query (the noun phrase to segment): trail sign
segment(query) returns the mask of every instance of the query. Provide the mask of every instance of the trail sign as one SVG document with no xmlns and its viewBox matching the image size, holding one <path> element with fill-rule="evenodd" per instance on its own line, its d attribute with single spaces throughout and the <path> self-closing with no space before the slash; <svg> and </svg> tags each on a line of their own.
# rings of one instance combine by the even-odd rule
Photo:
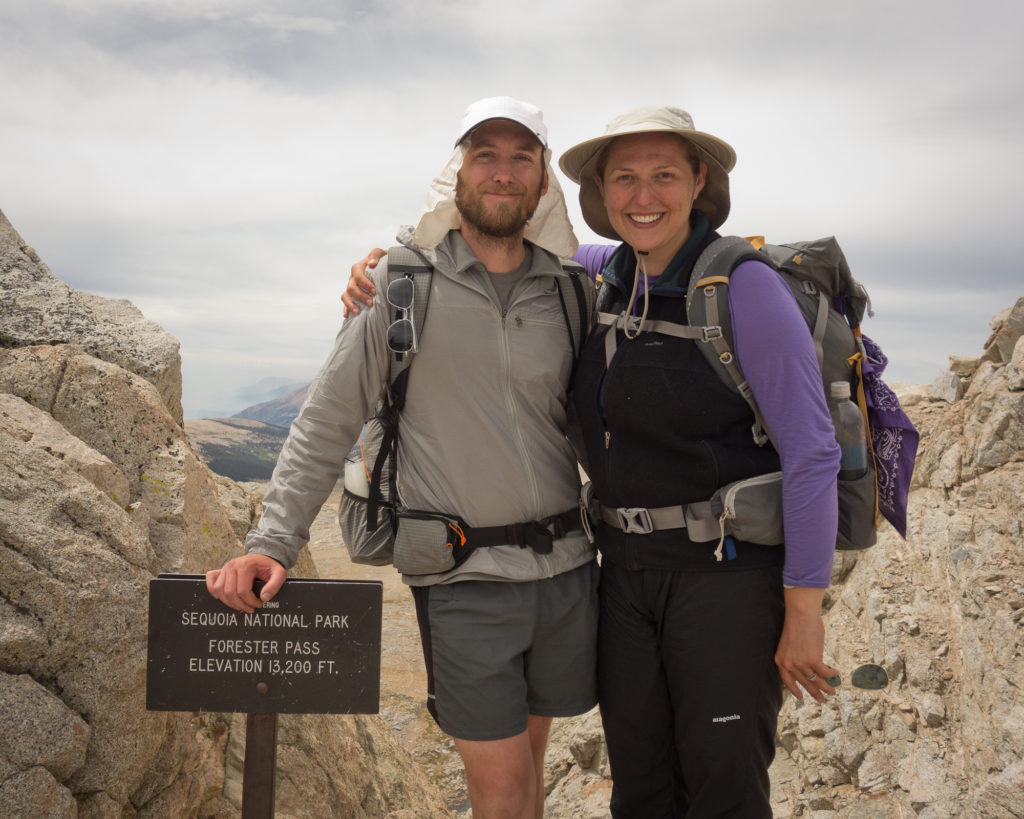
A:
<svg viewBox="0 0 1024 819">
<path fill-rule="evenodd" d="M 203 575 L 162 575 L 150 581 L 147 681 L 147 710 L 241 712 L 253 714 L 296 713 L 377 713 L 379 709 L 382 608 L 383 596 L 381 582 L 290 578 L 274 598 L 250 615 L 229 608 L 208 594 Z"/>
</svg>

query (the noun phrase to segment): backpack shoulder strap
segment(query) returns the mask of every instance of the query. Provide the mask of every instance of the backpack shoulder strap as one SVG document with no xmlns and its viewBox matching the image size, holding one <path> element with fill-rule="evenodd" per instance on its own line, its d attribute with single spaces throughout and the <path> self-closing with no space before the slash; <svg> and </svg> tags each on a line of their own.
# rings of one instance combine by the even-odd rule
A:
<svg viewBox="0 0 1024 819">
<path fill-rule="evenodd" d="M 749 240 L 734 236 L 718 238 L 707 246 L 698 258 L 692 271 L 687 293 L 687 318 L 690 325 L 703 330 L 703 337 L 697 347 L 724 383 L 742 396 L 754 412 L 755 422 L 752 429 L 755 442 L 760 446 L 771 439 L 750 387 L 740 368 L 734 352 L 734 337 L 728 301 L 728 287 L 731 273 L 741 262 L 754 259 L 775 267 L 771 260 L 757 249 Z"/>
<path fill-rule="evenodd" d="M 388 473 L 391 484 L 389 497 L 397 499 L 396 474 L 396 462 L 399 416 L 404 403 L 408 378 L 408 371 L 414 352 L 389 354 L 389 370 L 383 398 L 378 407 L 378 416 L 382 429 L 381 440 L 376 459 L 371 469 L 370 486 L 380 486 L 386 463 L 390 462 Z M 387 255 L 388 265 L 388 284 L 404 276 L 414 280 L 414 296 L 412 315 L 415 336 L 419 338 L 424 325 L 433 269 L 432 265 L 418 253 L 407 247 L 400 245 L 390 248 Z M 372 493 L 367 503 L 367 520 L 369 529 L 377 529 L 379 504 L 376 493 Z M 398 319 L 398 309 L 388 302 L 389 323 Z"/>
<path fill-rule="evenodd" d="M 387 255 L 388 265 L 388 284 L 402 276 L 414 279 L 414 298 L 411 316 L 417 339 L 421 334 L 425 320 L 433 268 L 431 264 L 417 252 L 403 245 L 398 245 L 390 248 Z M 389 356 L 389 369 L 388 390 L 390 403 L 400 409 L 404 402 L 404 389 L 408 376 L 402 376 L 412 362 L 413 352 L 407 353 L 395 353 Z M 398 319 L 398 309 L 388 303 L 389 321 L 393 322 Z"/>
<path fill-rule="evenodd" d="M 585 286 L 583 280 L 587 273 L 582 266 L 570 260 L 561 260 L 561 266 L 567 277 L 555 277 L 564 318 L 569 336 L 573 359 L 569 384 L 571 389 L 573 383 L 579 356 L 590 330 L 596 295 L 594 288 Z"/>
</svg>

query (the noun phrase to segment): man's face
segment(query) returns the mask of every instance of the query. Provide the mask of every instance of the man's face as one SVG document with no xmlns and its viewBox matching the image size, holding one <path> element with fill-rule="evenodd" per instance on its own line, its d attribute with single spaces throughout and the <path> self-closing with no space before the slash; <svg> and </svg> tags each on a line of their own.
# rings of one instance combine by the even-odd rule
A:
<svg viewBox="0 0 1024 819">
<path fill-rule="evenodd" d="M 498 238 L 514 237 L 523 230 L 546 190 L 548 182 L 543 160 L 543 149 L 537 138 L 524 127 L 510 120 L 496 119 L 482 124 L 473 130 L 465 157 L 457 178 L 456 205 L 466 223 L 483 235 Z"/>
</svg>

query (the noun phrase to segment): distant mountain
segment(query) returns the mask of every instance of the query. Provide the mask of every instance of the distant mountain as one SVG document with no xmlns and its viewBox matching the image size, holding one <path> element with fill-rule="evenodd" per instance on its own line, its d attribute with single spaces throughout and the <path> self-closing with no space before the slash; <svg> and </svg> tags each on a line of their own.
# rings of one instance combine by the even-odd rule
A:
<svg viewBox="0 0 1024 819">
<path fill-rule="evenodd" d="M 248 407 L 257 404 L 275 400 L 306 383 L 300 379 L 272 376 L 263 378 L 256 382 L 237 389 L 232 395 L 231 399 L 234 406 Z"/>
<path fill-rule="evenodd" d="M 185 426 L 190 442 L 212 471 L 238 481 L 269 479 L 292 422 L 297 415 L 304 401 L 310 385 L 305 384 L 274 399 L 250 406 L 231 417 L 186 421 Z M 285 379 L 265 379 L 250 388 L 253 392 L 280 389 Z"/>
<path fill-rule="evenodd" d="M 233 418 L 254 420 L 282 427 L 286 430 L 297 416 L 309 390 L 310 383 L 290 391 L 278 398 L 253 405 L 246 408 L 232 416 Z"/>
<path fill-rule="evenodd" d="M 214 394 L 201 397 L 184 395 L 185 416 L 192 419 L 229 417 L 245 409 L 261 403 L 270 402 L 280 398 L 289 392 L 306 384 L 306 380 L 276 376 L 272 376 L 232 389 L 225 389 Z"/>
<path fill-rule="evenodd" d="M 202 459 L 212 471 L 238 481 L 252 481 L 269 480 L 277 459 L 288 433 L 288 427 L 277 426 L 250 419 L 222 418 L 218 419 L 185 420 L 185 430 L 190 442 Z"/>
</svg>

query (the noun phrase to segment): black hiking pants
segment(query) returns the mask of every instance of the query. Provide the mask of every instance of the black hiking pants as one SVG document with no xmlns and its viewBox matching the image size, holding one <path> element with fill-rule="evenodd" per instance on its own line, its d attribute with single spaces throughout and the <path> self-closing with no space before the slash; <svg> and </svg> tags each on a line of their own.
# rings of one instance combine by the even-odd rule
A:
<svg viewBox="0 0 1024 819">
<path fill-rule="evenodd" d="M 768 769 L 774 757 L 774 741 L 783 688 L 773 659 L 785 616 L 780 566 L 759 569 L 692 572 L 628 568 L 605 559 L 600 582 L 601 612 L 598 655 L 598 691 L 613 780 L 611 811 L 615 819 L 690 819 L 771 817 Z"/>
</svg>

